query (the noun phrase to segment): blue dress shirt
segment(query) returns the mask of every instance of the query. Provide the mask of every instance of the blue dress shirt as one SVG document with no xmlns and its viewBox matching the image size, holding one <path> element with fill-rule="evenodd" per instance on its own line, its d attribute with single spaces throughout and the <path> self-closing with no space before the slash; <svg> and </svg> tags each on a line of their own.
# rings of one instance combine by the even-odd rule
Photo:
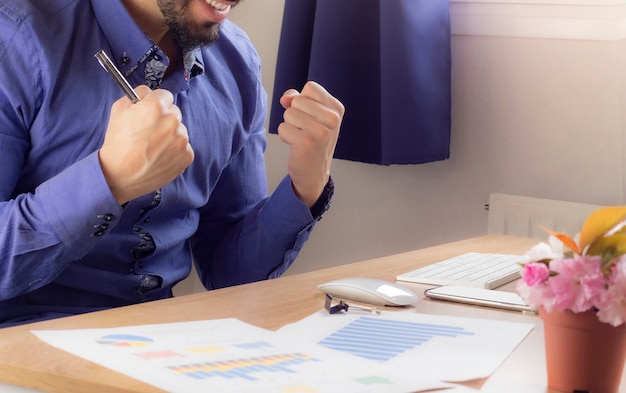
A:
<svg viewBox="0 0 626 393">
<path fill-rule="evenodd" d="M 193 259 L 207 290 L 280 276 L 294 260 L 318 219 L 294 194 L 288 175 L 268 198 L 264 159 L 267 98 L 260 81 L 260 60 L 245 33 L 228 21 L 223 23 L 218 42 L 185 54 L 185 65 L 163 80 L 168 60 L 164 53 L 140 30 L 119 0 L 6 0 L 0 7 L 0 326 L 91 311 L 169 297 L 173 286 L 189 274 Z M 120 206 L 111 194 L 103 175 L 97 152 L 102 144 L 111 106 L 123 93 L 95 60 L 94 54 L 103 48 L 133 85 L 146 84 L 171 91 L 182 114 L 196 158 L 180 177 L 158 191 Z M 328 208 L 329 194 L 321 210 Z"/>
</svg>

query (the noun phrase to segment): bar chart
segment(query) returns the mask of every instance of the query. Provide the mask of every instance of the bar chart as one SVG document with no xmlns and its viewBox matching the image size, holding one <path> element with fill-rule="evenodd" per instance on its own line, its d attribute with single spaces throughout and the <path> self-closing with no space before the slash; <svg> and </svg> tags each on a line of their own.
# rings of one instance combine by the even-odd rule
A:
<svg viewBox="0 0 626 393">
<path fill-rule="evenodd" d="M 197 380 L 201 380 L 213 378 L 236 379 L 242 379 L 250 381 L 256 381 L 260 379 L 255 375 L 266 373 L 281 373 L 292 374 L 297 373 L 296 366 L 306 363 L 319 361 L 318 359 L 302 353 L 288 353 L 278 355 L 248 358 L 243 358 L 224 361 L 187 364 L 174 366 L 170 366 L 169 369 L 179 374 L 187 376 Z"/>
<path fill-rule="evenodd" d="M 374 317 L 361 317 L 329 335 L 317 343 L 328 348 L 345 352 L 371 360 L 386 362 L 407 351 L 415 348 L 431 340 L 435 337 L 447 337 L 454 338 L 460 336 L 471 336 L 475 333 L 458 326 L 432 324 L 386 319 Z"/>
</svg>

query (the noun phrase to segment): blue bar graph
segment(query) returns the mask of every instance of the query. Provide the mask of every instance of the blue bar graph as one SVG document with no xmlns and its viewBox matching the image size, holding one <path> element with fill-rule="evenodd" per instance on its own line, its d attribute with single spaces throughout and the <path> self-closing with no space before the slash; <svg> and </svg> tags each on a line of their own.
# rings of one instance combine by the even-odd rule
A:
<svg viewBox="0 0 626 393">
<path fill-rule="evenodd" d="M 415 348 L 436 337 L 445 337 L 454 338 L 460 336 L 470 336 L 475 334 L 461 327 L 400 321 L 371 317 L 360 317 L 318 342 L 321 345 L 331 349 L 341 351 L 375 361 L 386 362 L 407 351 Z"/>
</svg>

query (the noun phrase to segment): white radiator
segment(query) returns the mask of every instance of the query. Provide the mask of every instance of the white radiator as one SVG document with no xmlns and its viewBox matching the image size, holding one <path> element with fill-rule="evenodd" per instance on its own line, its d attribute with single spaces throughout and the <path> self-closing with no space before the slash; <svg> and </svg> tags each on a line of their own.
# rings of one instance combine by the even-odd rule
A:
<svg viewBox="0 0 626 393">
<path fill-rule="evenodd" d="M 567 233 L 573 237 L 578 234 L 583 223 L 592 212 L 602 207 L 598 205 L 579 203 L 496 193 L 491 193 L 489 200 L 489 210 L 488 233 L 527 237 L 545 240 L 549 236 L 540 226 L 556 231 Z"/>
</svg>

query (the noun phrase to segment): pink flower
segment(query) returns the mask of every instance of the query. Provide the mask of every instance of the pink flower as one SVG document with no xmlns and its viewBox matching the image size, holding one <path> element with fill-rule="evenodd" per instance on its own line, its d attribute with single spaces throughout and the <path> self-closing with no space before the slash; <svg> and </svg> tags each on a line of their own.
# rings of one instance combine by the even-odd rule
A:
<svg viewBox="0 0 626 393">
<path fill-rule="evenodd" d="M 541 282 L 537 283 L 533 286 L 529 286 L 523 279 L 517 282 L 516 291 L 524 299 L 525 303 L 532 307 L 542 307 L 549 311 L 552 309 L 554 296 L 551 288 L 547 284 L 547 282 Z"/>
<path fill-rule="evenodd" d="M 626 323 L 626 259 L 622 255 L 616 262 L 611 271 L 611 276 L 607 289 L 596 306 L 599 310 L 597 314 L 600 321 L 616 326 Z"/>
<path fill-rule="evenodd" d="M 545 281 L 549 277 L 550 273 L 549 269 L 547 265 L 543 263 L 538 263 L 529 263 L 524 266 L 521 273 L 523 281 L 529 286 L 534 286 Z"/>
<path fill-rule="evenodd" d="M 584 312 L 594 307 L 600 300 L 605 290 L 606 281 L 601 270 L 601 258 L 597 256 L 582 256 L 576 255 L 572 258 L 564 259 L 555 259 L 550 262 L 550 269 L 557 274 L 548 281 L 554 295 L 554 308 L 559 311 L 568 309 L 574 312 Z"/>
</svg>

